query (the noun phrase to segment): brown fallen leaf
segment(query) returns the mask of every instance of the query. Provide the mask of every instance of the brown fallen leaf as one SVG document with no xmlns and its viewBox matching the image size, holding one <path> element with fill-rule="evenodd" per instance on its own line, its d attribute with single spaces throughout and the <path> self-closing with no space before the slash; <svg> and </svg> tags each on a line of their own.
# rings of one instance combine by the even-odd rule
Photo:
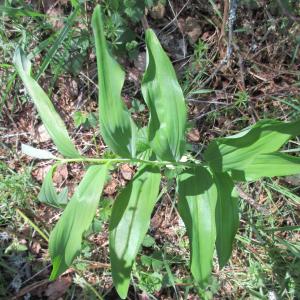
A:
<svg viewBox="0 0 300 300">
<path fill-rule="evenodd" d="M 200 133 L 198 129 L 194 128 L 190 130 L 187 134 L 188 140 L 192 141 L 193 142 L 199 142 L 200 138 Z"/>
<path fill-rule="evenodd" d="M 37 181 L 42 182 L 44 179 L 47 173 L 51 167 L 51 165 L 38 165 L 36 169 L 32 171 L 32 175 Z"/>
<path fill-rule="evenodd" d="M 196 18 L 190 17 L 188 17 L 185 21 L 184 27 L 184 31 L 185 33 L 188 37 L 189 41 L 191 44 L 195 44 L 198 40 L 202 33 L 202 29 L 199 22 Z"/>
<path fill-rule="evenodd" d="M 112 195 L 116 192 L 117 184 L 116 180 L 113 177 L 105 187 L 104 189 L 104 193 L 111 196 Z"/>
<path fill-rule="evenodd" d="M 136 58 L 135 58 L 133 63 L 134 63 L 135 68 L 137 68 L 140 72 L 144 72 L 146 67 L 146 52 L 140 52 Z"/>
<path fill-rule="evenodd" d="M 46 288 L 45 294 L 48 298 L 48 300 L 56 300 L 64 295 L 69 288 L 72 282 L 72 278 L 69 276 L 63 276 L 65 277 L 61 277 L 52 283 L 48 285 L 47 290 Z"/>
<path fill-rule="evenodd" d="M 51 138 L 46 129 L 44 125 L 42 124 L 38 126 L 37 130 L 38 136 L 37 138 L 38 142 L 46 142 L 51 140 Z"/>
<path fill-rule="evenodd" d="M 299 186 L 300 184 L 300 175 L 294 175 L 290 176 L 287 176 L 282 179 L 284 181 L 293 186 Z"/>
<path fill-rule="evenodd" d="M 138 299 L 141 300 L 149 300 L 150 299 L 148 295 L 144 292 L 142 294 L 138 294 Z"/>
<path fill-rule="evenodd" d="M 47 10 L 46 13 L 47 14 L 49 18 L 48 19 L 49 22 L 53 27 L 56 30 L 62 29 L 64 26 L 63 18 L 64 12 L 63 14 L 63 9 L 59 7 L 49 7 L 51 8 Z"/>
<path fill-rule="evenodd" d="M 68 177 L 68 172 L 67 165 L 65 164 L 57 167 L 55 173 L 54 171 L 53 180 L 57 185 L 57 186 L 61 186 L 61 185 Z"/>
<path fill-rule="evenodd" d="M 12 300 L 22 299 L 21 298 L 21 297 L 29 293 L 34 294 L 36 294 L 35 291 L 39 290 L 45 286 L 49 281 L 48 279 L 44 279 L 44 280 L 36 282 L 33 283 L 21 289 L 15 296 L 10 298 Z"/>
<path fill-rule="evenodd" d="M 165 7 L 162 3 L 158 3 L 158 4 L 150 9 L 150 14 L 153 19 L 162 19 L 164 16 L 166 11 Z"/>
<path fill-rule="evenodd" d="M 128 181 L 132 179 L 133 175 L 133 171 L 129 166 L 128 164 L 125 164 L 121 166 L 120 169 L 121 174 L 124 179 Z"/>
<path fill-rule="evenodd" d="M 39 253 L 41 249 L 41 246 L 39 242 L 35 241 L 35 243 L 34 241 L 31 247 L 32 252 L 36 254 L 40 254 Z"/>
</svg>

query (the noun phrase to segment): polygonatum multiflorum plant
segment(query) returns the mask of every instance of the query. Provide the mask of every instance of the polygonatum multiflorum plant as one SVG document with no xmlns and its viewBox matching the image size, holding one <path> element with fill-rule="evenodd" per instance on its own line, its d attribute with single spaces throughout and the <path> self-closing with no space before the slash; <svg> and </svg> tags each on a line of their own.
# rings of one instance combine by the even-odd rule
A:
<svg viewBox="0 0 300 300">
<path fill-rule="evenodd" d="M 212 263 L 215 247 L 220 267 L 225 266 L 230 257 L 235 236 L 239 224 L 238 197 L 235 191 L 235 183 L 256 180 L 263 177 L 282 176 L 300 173 L 300 157 L 284 154 L 280 149 L 289 139 L 300 134 L 300 121 L 284 122 L 273 120 L 263 120 L 235 135 L 213 140 L 204 151 L 202 161 L 195 159 L 186 159 L 185 151 L 186 107 L 184 97 L 171 62 L 161 46 L 154 32 L 150 29 L 146 29 L 147 65 L 141 86 L 142 94 L 149 110 L 149 120 L 147 128 L 138 128 L 120 97 L 125 76 L 124 72 L 110 53 L 104 34 L 101 10 L 98 5 L 93 12 L 92 25 L 95 41 L 98 71 L 99 93 L 99 118 L 101 135 L 106 144 L 116 155 L 112 158 L 92 158 L 81 155 L 74 146 L 63 122 L 47 95 L 31 76 L 31 63 L 20 48 L 15 51 L 14 61 L 17 71 L 34 103 L 42 121 L 62 157 L 58 157 L 47 151 L 24 146 L 22 151 L 37 158 L 54 160 L 54 164 L 46 176 L 39 195 L 39 200 L 55 206 L 65 203 L 65 209 L 50 235 L 49 250 L 53 267 L 50 279 L 54 280 L 68 268 L 80 252 L 83 236 L 90 226 L 96 213 L 107 175 L 113 168 L 123 163 L 127 163 L 137 166 L 137 171 L 134 177 L 118 195 L 113 204 L 109 227 L 109 244 L 112 278 L 117 291 L 121 298 L 126 298 L 130 282 L 131 269 L 150 223 L 151 215 L 158 200 L 161 178 L 165 171 L 170 168 L 175 169 L 178 199 L 177 208 L 186 228 L 189 239 L 190 251 L 190 269 L 196 284 L 201 288 L 211 276 Z M 85 163 L 88 168 L 83 178 L 70 200 L 66 201 L 67 194 L 65 190 L 57 194 L 52 179 L 52 175 L 57 165 L 77 162 Z"/>
</svg>

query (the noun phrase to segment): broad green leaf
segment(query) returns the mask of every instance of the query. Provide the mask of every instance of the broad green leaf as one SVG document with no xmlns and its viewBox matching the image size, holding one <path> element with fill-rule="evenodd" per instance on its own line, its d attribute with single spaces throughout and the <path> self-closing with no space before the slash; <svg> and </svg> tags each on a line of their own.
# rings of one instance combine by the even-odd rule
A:
<svg viewBox="0 0 300 300">
<path fill-rule="evenodd" d="M 84 177 L 75 191 L 71 199 L 55 227 L 50 235 L 49 250 L 53 267 L 50 280 L 54 280 L 68 268 L 81 250 L 82 234 L 87 231 L 92 222 L 96 212 L 108 170 L 108 165 L 98 165 L 89 167 Z"/>
<path fill-rule="evenodd" d="M 216 236 L 215 210 L 217 199 L 217 190 L 210 173 L 204 167 L 198 167 L 184 171 L 179 177 L 178 188 L 179 197 L 178 210 L 180 215 L 186 227 L 190 244 L 190 267 L 194 278 L 200 285 L 204 284 L 210 277 L 212 269 L 212 260 L 214 251 Z"/>
<path fill-rule="evenodd" d="M 113 206 L 110 225 L 110 234 L 109 239 L 111 264 L 113 281 L 117 291 L 121 298 L 125 299 L 127 295 L 130 279 L 130 274 L 132 267 L 134 261 L 149 226 L 151 214 L 156 203 L 159 190 L 160 181 L 161 177 L 159 168 L 146 166 L 139 171 L 128 185 L 118 196 Z"/>
<path fill-rule="evenodd" d="M 44 150 L 32 147 L 32 146 L 24 144 L 23 145 L 22 143 L 21 148 L 22 153 L 34 158 L 43 159 L 58 159 L 52 153 L 47 150 Z"/>
<path fill-rule="evenodd" d="M 53 173 L 57 166 L 55 165 L 50 168 L 45 177 L 40 191 L 38 195 L 38 200 L 43 203 L 56 207 L 58 207 L 65 206 L 67 203 L 68 189 L 64 188 L 58 195 L 53 184 L 53 179 L 52 181 Z"/>
<path fill-rule="evenodd" d="M 265 120 L 257 123 L 253 127 L 242 132 L 235 136 L 224 138 L 218 138 L 211 143 L 204 154 L 205 159 L 209 162 L 210 167 L 217 172 L 225 172 L 231 170 L 243 170 L 257 155 L 269 153 L 277 151 L 281 147 L 293 136 L 300 134 L 300 121 L 286 123 L 274 120 Z"/>
<path fill-rule="evenodd" d="M 214 179 L 217 189 L 218 194 L 216 208 L 216 227 L 217 231 L 216 244 L 217 253 L 220 267 L 222 268 L 228 261 L 231 255 L 234 238 L 238 228 L 239 224 L 238 202 L 238 198 L 236 193 L 234 189 L 234 185 L 232 180 L 227 173 L 214 173 Z"/>
<path fill-rule="evenodd" d="M 286 176 L 291 175 L 300 174 L 300 157 L 291 156 L 283 153 L 276 152 L 274 153 L 257 155 L 251 162 L 241 170 L 232 170 L 232 176 L 234 180 L 243 181 L 251 181 L 259 179 L 263 177 Z"/>
<path fill-rule="evenodd" d="M 16 69 L 24 84 L 31 98 L 35 105 L 45 127 L 50 136 L 57 147 L 60 153 L 65 156 L 71 158 L 80 157 L 80 155 L 75 148 L 70 138 L 64 123 L 56 111 L 52 103 L 49 99 L 47 95 L 35 80 L 31 77 L 30 73 L 31 69 L 31 64 L 21 48 L 17 48 L 15 52 L 14 58 L 14 62 Z"/>
<path fill-rule="evenodd" d="M 137 131 L 136 148 L 136 154 L 137 158 L 142 159 L 148 160 L 152 157 L 154 159 L 155 159 L 155 155 L 153 153 L 151 148 L 149 144 L 147 133 L 147 127 L 142 127 Z"/>
<path fill-rule="evenodd" d="M 100 6 L 97 5 L 94 11 L 92 19 L 92 25 L 95 41 L 98 71 L 99 93 L 99 112 L 100 128 L 102 136 L 106 144 L 117 154 L 122 157 L 135 157 L 135 153 L 136 127 L 121 97 L 121 92 L 124 82 L 125 74 L 119 65 L 109 52 L 105 38 L 103 23 Z"/>
<path fill-rule="evenodd" d="M 186 108 L 183 93 L 177 80 L 175 71 L 168 57 L 161 46 L 154 32 L 150 28 L 146 32 L 147 58 L 147 66 L 142 83 L 142 93 L 150 112 L 149 130 L 148 134 L 151 147 L 157 156 L 163 160 L 179 160 L 183 154 L 185 145 L 184 136 L 186 124 Z"/>
</svg>

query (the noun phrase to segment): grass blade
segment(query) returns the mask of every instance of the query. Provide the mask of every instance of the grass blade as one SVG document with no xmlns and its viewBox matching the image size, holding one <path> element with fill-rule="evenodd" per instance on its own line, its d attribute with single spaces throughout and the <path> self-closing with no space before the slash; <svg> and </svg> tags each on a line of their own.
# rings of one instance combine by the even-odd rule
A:
<svg viewBox="0 0 300 300">
<path fill-rule="evenodd" d="M 35 77 L 35 80 L 39 80 L 40 76 L 44 73 L 51 61 L 60 46 L 63 42 L 67 36 L 76 18 L 78 12 L 78 8 L 76 8 L 73 13 L 69 16 L 64 27 L 61 31 L 59 35 L 57 37 L 52 46 L 47 53 L 39 69 L 38 73 Z"/>
</svg>

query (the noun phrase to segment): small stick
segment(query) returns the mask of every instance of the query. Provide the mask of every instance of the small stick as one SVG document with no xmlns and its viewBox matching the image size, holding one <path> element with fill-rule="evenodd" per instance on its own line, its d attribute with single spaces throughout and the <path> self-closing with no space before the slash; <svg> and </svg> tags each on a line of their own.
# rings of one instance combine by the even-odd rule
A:
<svg viewBox="0 0 300 300">
<path fill-rule="evenodd" d="M 226 55 L 225 56 L 218 65 L 213 72 L 200 86 L 200 88 L 201 88 L 207 85 L 226 64 L 227 64 L 231 57 L 232 53 L 232 47 L 233 33 L 234 23 L 236 19 L 237 4 L 237 0 L 231 0 L 230 3 L 229 15 L 228 20 L 228 39 Z"/>
<path fill-rule="evenodd" d="M 268 215 L 271 213 L 268 211 L 264 208 L 260 207 L 252 197 L 248 194 L 242 190 L 240 186 L 236 185 L 236 189 L 242 199 L 246 201 L 247 203 L 253 207 L 258 211 L 266 215 Z"/>
<path fill-rule="evenodd" d="M 150 27 L 147 20 L 145 15 L 144 14 L 141 20 L 142 24 L 142 25 L 144 29 L 144 31 L 145 31 L 150 28 Z"/>
<path fill-rule="evenodd" d="M 228 18 L 229 8 L 229 0 L 225 0 L 224 3 L 223 17 L 221 31 L 220 33 L 219 44 L 224 37 L 225 35 L 225 29 Z"/>
</svg>

